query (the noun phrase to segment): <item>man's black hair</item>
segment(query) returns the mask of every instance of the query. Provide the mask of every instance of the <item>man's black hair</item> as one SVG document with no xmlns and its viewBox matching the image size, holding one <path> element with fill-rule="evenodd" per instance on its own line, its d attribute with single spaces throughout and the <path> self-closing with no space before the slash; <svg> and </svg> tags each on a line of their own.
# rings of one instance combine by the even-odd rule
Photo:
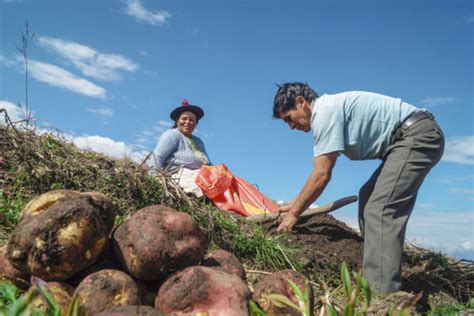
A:
<svg viewBox="0 0 474 316">
<path fill-rule="evenodd" d="M 304 97 L 306 101 L 311 102 L 316 99 L 318 95 L 308 84 L 299 82 L 294 82 L 290 83 L 286 83 L 277 86 L 279 87 L 274 99 L 273 112 L 273 117 L 280 120 L 280 114 L 285 112 L 297 108 L 295 103 L 296 97 L 300 96 Z"/>
</svg>

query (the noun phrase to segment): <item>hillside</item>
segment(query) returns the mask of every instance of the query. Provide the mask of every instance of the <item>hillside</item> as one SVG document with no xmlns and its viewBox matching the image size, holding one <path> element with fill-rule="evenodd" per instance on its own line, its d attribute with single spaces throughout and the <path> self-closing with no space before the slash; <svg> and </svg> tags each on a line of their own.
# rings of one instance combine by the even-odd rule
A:
<svg viewBox="0 0 474 316">
<path fill-rule="evenodd" d="M 352 271 L 360 271 L 362 255 L 362 239 L 358 233 L 329 215 L 315 216 L 298 224 L 294 233 L 290 235 L 281 235 L 274 233 L 274 225 L 258 226 L 238 216 L 217 210 L 204 199 L 196 199 L 185 194 L 164 173 L 152 178 L 146 165 L 139 165 L 129 160 L 115 160 L 96 153 L 81 151 L 58 136 L 47 134 L 40 135 L 30 130 L 19 130 L 11 126 L 0 126 L 0 241 L 4 243 L 17 222 L 19 213 L 29 200 L 42 193 L 57 189 L 70 189 L 80 191 L 97 191 L 105 194 L 112 199 L 119 211 L 115 224 L 120 223 L 136 211 L 148 205 L 163 204 L 191 215 L 210 238 L 212 247 L 225 249 L 234 253 L 243 263 L 246 269 L 250 286 L 264 273 L 289 268 L 298 269 L 312 280 L 315 288 L 316 309 L 323 304 L 325 293 L 329 293 L 336 300 L 341 300 L 340 266 L 345 261 Z M 407 293 L 422 293 L 415 308 L 420 311 L 427 311 L 436 307 L 459 305 L 467 303 L 474 290 L 474 266 L 472 262 L 461 261 L 414 246 L 407 246 L 403 264 L 404 291 L 401 295 L 376 299 L 372 306 L 394 306 L 404 302 L 413 302 L 413 296 Z"/>
</svg>

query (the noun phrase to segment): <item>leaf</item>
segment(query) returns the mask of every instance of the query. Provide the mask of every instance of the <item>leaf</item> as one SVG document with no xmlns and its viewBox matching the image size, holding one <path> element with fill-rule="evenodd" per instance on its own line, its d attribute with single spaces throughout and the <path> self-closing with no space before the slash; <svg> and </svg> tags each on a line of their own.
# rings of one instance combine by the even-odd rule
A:
<svg viewBox="0 0 474 316">
<path fill-rule="evenodd" d="M 267 299 L 273 303 L 275 305 L 279 307 L 285 307 L 287 306 L 293 308 L 298 311 L 300 310 L 299 306 L 298 306 L 292 302 L 289 298 L 281 294 L 268 294 L 267 297 Z"/>
<path fill-rule="evenodd" d="M 354 312 L 354 304 L 352 303 L 346 303 L 346 305 L 344 307 L 344 316 L 352 316 Z"/>
<path fill-rule="evenodd" d="M 365 299 L 365 305 L 367 309 L 370 306 L 372 297 L 372 292 L 370 286 L 368 282 L 365 278 L 361 278 L 361 288 L 363 295 Z"/>
<path fill-rule="evenodd" d="M 72 299 L 68 308 L 67 314 L 64 316 L 80 316 L 82 315 L 79 310 L 79 304 L 80 306 L 79 298 L 77 294 L 75 294 Z M 255 314 L 256 316 L 259 314 Z M 258 306 L 257 307 L 258 309 Z"/>
<path fill-rule="evenodd" d="M 343 282 L 344 286 L 345 294 L 346 294 L 346 298 L 349 300 L 351 295 L 352 289 L 350 277 L 349 272 L 347 266 L 345 262 L 343 262 L 341 268 L 341 278 Z"/>
<path fill-rule="evenodd" d="M 297 298 L 301 301 L 305 300 L 304 299 L 304 296 L 301 290 L 297 284 L 293 281 L 291 279 L 287 279 L 288 282 L 293 291 L 293 292 Z"/>
<path fill-rule="evenodd" d="M 334 307 L 332 305 L 328 304 L 326 305 L 328 310 L 328 312 L 327 310 L 329 316 L 338 316 L 338 314 Z"/>
<path fill-rule="evenodd" d="M 249 303 L 249 315 L 252 316 L 267 316 L 267 314 L 252 300 L 250 300 Z M 69 310 L 67 316 L 78 316 L 75 314 L 69 314 Z"/>
<path fill-rule="evenodd" d="M 17 316 L 19 315 L 29 308 L 30 303 L 40 294 L 38 289 L 36 285 L 33 285 L 28 291 L 13 304 L 7 314 L 7 316 Z"/>
<path fill-rule="evenodd" d="M 18 288 L 9 281 L 3 281 L 0 285 L 0 298 L 3 298 L 10 302 L 10 303 L 14 303 L 19 295 L 19 291 Z"/>
<path fill-rule="evenodd" d="M 46 300 L 48 305 L 47 312 L 51 314 L 53 316 L 61 316 L 60 308 L 59 307 L 55 299 L 50 290 L 49 284 L 39 278 L 32 276 L 31 279 L 31 284 L 37 286 L 41 294 Z"/>
</svg>

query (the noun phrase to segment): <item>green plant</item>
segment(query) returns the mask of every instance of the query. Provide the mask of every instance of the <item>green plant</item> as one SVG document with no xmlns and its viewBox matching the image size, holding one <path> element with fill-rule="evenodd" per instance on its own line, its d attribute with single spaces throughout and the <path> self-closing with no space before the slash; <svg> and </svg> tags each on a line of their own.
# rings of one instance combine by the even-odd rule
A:
<svg viewBox="0 0 474 316">
<path fill-rule="evenodd" d="M 252 316 L 266 316 L 267 314 L 252 300 L 250 300 L 249 303 L 249 315 Z"/>
<path fill-rule="evenodd" d="M 32 277 L 32 286 L 21 296 L 18 288 L 8 281 L 0 281 L 0 315 L 11 316 L 29 315 L 38 316 L 61 316 L 60 308 L 53 296 L 46 282 L 38 278 Z M 79 302 L 77 296 L 74 296 L 69 306 L 68 311 L 65 316 L 81 316 L 79 309 Z M 46 309 L 43 311 L 35 307 L 35 299 L 38 297 L 42 297 L 46 302 Z"/>
<path fill-rule="evenodd" d="M 4 281 L 0 282 L 0 312 L 3 312 L 13 304 L 15 303 L 20 295 L 18 288 L 15 286 L 9 281 Z"/>
<path fill-rule="evenodd" d="M 472 313 L 474 314 L 474 297 L 471 297 L 467 302 L 466 304 L 454 304 L 447 306 L 438 306 L 436 307 L 427 314 L 430 316 L 453 316 L 460 315 L 462 311 L 467 313 L 467 312 Z"/>
<path fill-rule="evenodd" d="M 346 263 L 344 261 L 341 267 L 341 277 L 345 300 L 344 305 L 341 309 L 344 316 L 349 316 L 364 315 L 368 311 L 372 298 L 372 292 L 367 280 L 362 277 L 361 272 L 353 273 L 353 280 L 351 280 L 350 274 Z M 325 306 L 327 310 L 328 315 L 335 316 L 339 315 L 336 309 L 330 301 L 328 293 L 326 295 L 326 302 Z M 327 288 L 323 283 L 323 288 Z"/>
<path fill-rule="evenodd" d="M 271 294 L 267 295 L 267 299 L 275 305 L 279 307 L 283 307 L 287 306 L 292 308 L 299 312 L 303 316 L 311 316 L 311 309 L 310 290 L 309 281 L 306 280 L 304 285 L 305 291 L 301 291 L 300 287 L 294 282 L 288 278 L 288 282 L 291 288 L 293 293 L 297 300 L 297 304 L 293 303 L 288 297 L 281 294 Z"/>
</svg>

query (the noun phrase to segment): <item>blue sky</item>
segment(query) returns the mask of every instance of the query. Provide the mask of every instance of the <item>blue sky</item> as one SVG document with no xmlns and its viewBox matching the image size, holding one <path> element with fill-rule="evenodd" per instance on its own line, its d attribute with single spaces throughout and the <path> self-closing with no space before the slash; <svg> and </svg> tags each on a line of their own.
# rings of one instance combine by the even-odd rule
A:
<svg viewBox="0 0 474 316">
<path fill-rule="evenodd" d="M 275 200 L 289 200 L 298 193 L 312 168 L 312 135 L 289 130 L 282 121 L 271 119 L 272 103 L 277 83 L 292 81 L 308 82 L 319 94 L 356 90 L 372 91 L 401 98 L 408 103 L 431 110 L 446 133 L 447 143 L 444 158 L 428 176 L 421 190 L 408 229 L 408 241 L 462 258 L 474 259 L 474 180 L 473 39 L 474 13 L 472 1 L 235 1 L 192 1 L 112 0 L 92 1 L 0 0 L 0 108 L 5 108 L 13 118 L 22 118 L 18 103 L 25 103 L 23 64 L 17 50 L 26 19 L 36 35 L 30 47 L 29 104 L 39 127 L 49 126 L 60 130 L 79 147 L 104 152 L 114 157 L 131 156 L 137 159 L 153 149 L 160 134 L 171 126 L 169 112 L 185 98 L 205 108 L 206 116 L 199 124 L 196 134 L 203 139 L 213 163 L 226 163 L 234 173 L 256 184 L 262 191 Z M 379 161 L 352 162 L 343 157 L 338 160 L 331 182 L 316 204 L 322 205 L 344 196 L 355 194 L 377 166 Z M 355 227 L 357 210 L 355 203 L 336 212 L 335 216 Z"/>
</svg>

